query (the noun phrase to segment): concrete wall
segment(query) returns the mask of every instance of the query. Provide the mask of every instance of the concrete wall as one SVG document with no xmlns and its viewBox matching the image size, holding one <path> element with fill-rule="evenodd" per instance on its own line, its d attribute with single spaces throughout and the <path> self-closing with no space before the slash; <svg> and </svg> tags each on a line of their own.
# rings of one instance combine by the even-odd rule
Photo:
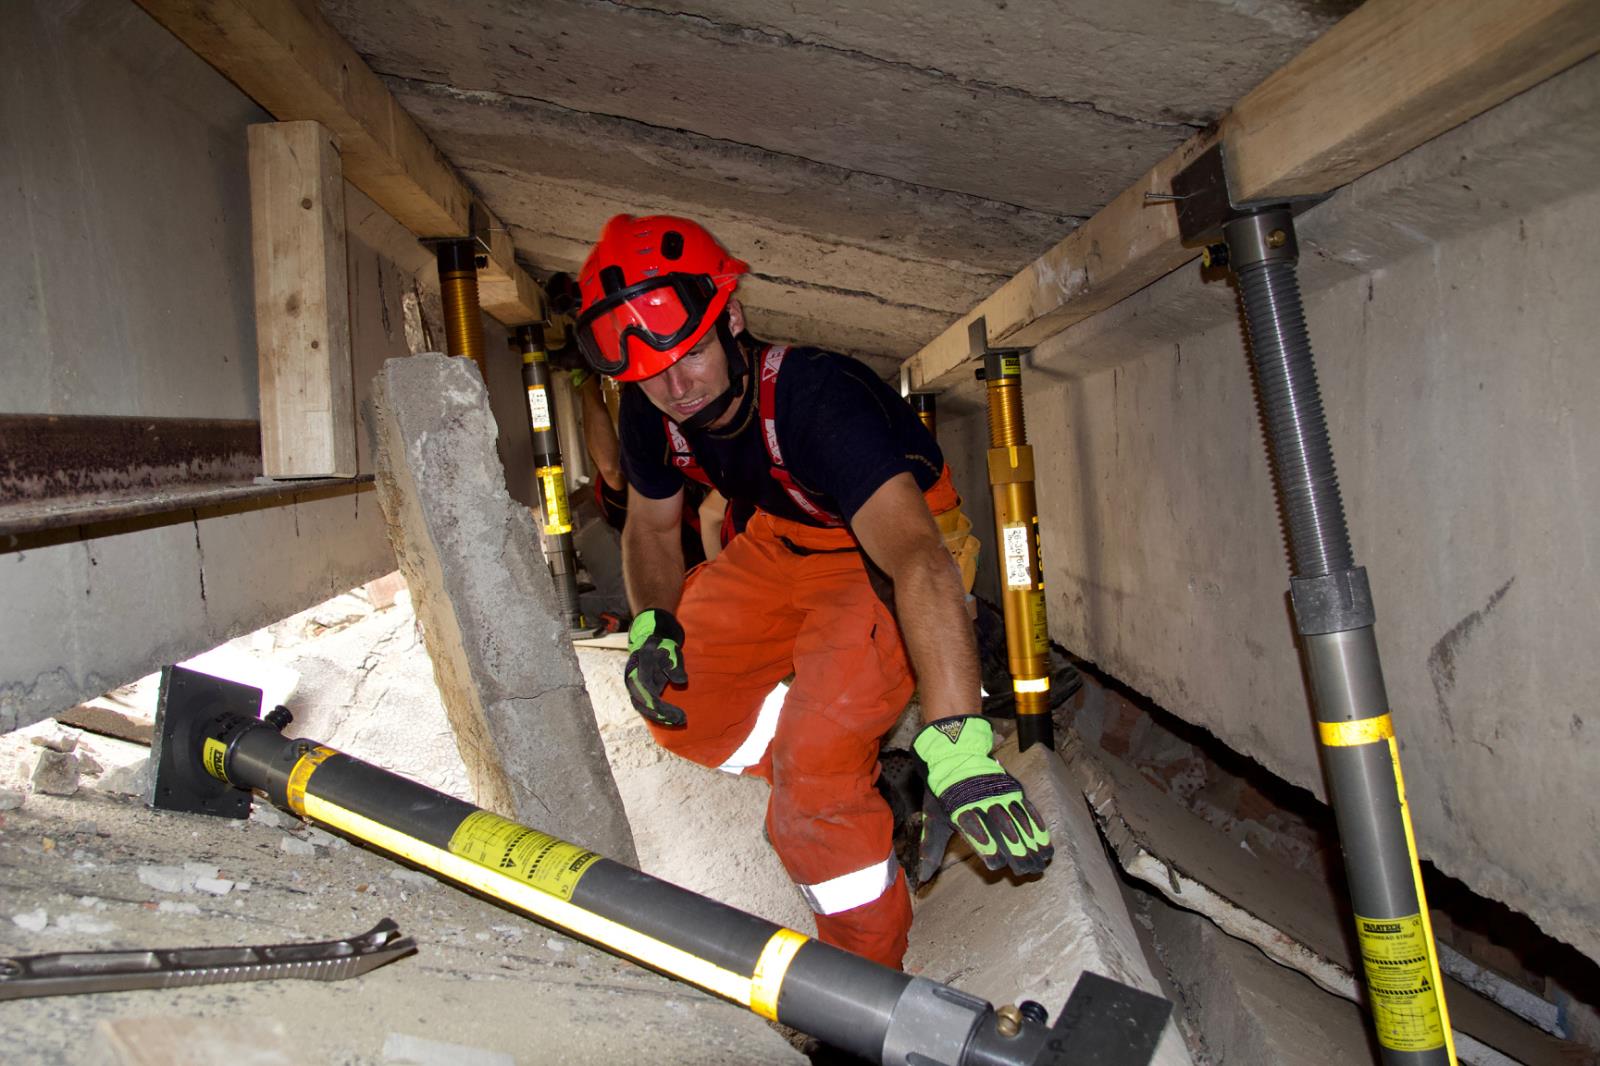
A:
<svg viewBox="0 0 1600 1066">
<path fill-rule="evenodd" d="M 1378 612 L 1378 631 L 1422 852 L 1446 872 L 1534 917 L 1548 932 L 1600 958 L 1600 730 L 1595 605 L 1600 599 L 1600 358 L 1600 289 L 1600 65 L 1590 62 L 1405 157 L 1301 218 L 1308 317 L 1357 559 L 1369 568 Z M 1285 778 L 1323 794 L 1306 697 L 1286 604 L 1288 565 L 1232 289 L 1202 282 L 1197 266 L 1177 273 L 1033 352 L 1025 406 L 1038 464 L 1051 631 L 1057 640 Z M 946 419 L 942 441 L 974 436 L 982 414 Z M 981 451 L 953 456 L 981 478 Z"/>
<path fill-rule="evenodd" d="M 258 418 L 246 127 L 269 117 L 132 4 L 117 0 L 64 4 L 36 0 L 9 5 L 0 42 L 0 224 L 10 241 L 0 261 L 0 411 L 224 418 Z M 224 513 L 198 512 L 168 523 L 0 553 L 0 731 L 29 722 L 359 584 L 394 567 L 376 497 L 367 492 Z M 406 334 L 419 335 L 417 268 L 430 260 L 394 222 L 347 184 L 348 251 L 356 396 L 361 408 L 382 360 L 411 351 Z M 503 347 L 504 331 L 487 322 L 501 419 L 526 419 L 515 357 Z M 531 457 L 527 436 L 502 433 L 502 457 L 526 470 Z M 358 431 L 361 470 L 372 470 L 365 428 Z"/>
</svg>

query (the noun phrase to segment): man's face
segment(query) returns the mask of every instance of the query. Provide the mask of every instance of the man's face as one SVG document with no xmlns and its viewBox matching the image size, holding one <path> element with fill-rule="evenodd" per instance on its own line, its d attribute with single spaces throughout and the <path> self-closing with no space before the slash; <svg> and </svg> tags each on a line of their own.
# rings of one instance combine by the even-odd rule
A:
<svg viewBox="0 0 1600 1066">
<path fill-rule="evenodd" d="M 730 385 L 728 356 L 714 327 L 689 353 L 662 372 L 640 381 L 639 385 L 649 400 L 667 416 L 680 423 L 690 418 L 704 406 L 722 394 Z M 735 415 L 732 407 L 709 427 L 718 429 Z"/>
</svg>

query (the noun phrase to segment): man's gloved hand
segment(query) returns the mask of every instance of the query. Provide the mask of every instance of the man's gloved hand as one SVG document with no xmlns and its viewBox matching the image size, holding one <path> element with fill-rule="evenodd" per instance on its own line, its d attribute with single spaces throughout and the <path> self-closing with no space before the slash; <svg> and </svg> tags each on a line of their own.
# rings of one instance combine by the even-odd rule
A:
<svg viewBox="0 0 1600 1066">
<path fill-rule="evenodd" d="M 635 618 L 629 630 L 629 657 L 625 666 L 625 683 L 634 708 L 645 718 L 662 726 L 681 727 L 687 723 L 682 709 L 660 698 L 668 683 L 687 684 L 683 658 L 684 631 L 672 612 L 660 609 L 646 609 Z"/>
<path fill-rule="evenodd" d="M 929 798 L 925 806 L 919 883 L 925 883 L 936 872 L 953 829 L 958 829 L 991 871 L 1009 865 L 1014 874 L 1025 875 L 1041 872 L 1053 857 L 1049 834 L 1033 805 L 1024 796 L 1021 784 L 989 755 L 994 740 L 990 723 L 979 715 L 944 718 L 923 728 L 912 745 L 927 767 Z"/>
</svg>

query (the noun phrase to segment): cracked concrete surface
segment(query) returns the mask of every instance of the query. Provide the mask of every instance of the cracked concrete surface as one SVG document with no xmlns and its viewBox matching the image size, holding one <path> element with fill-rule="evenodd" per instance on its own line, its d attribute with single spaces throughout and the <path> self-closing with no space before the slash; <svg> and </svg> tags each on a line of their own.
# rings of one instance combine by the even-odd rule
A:
<svg viewBox="0 0 1600 1066">
<path fill-rule="evenodd" d="M 820 344 L 868 357 L 885 373 L 1089 215 L 1354 6 L 1353 0 L 1211 0 L 1206 3 L 1004 0 L 978 6 L 887 0 L 841 7 L 810 0 L 775 6 L 740 0 L 697 0 L 661 6 L 615 0 L 552 0 L 533 9 L 504 0 L 457 9 L 422 0 L 324 0 L 322 8 L 508 226 L 521 256 L 541 272 L 576 267 L 606 217 L 617 212 L 673 211 L 702 218 L 759 272 L 789 283 L 744 285 L 755 326 L 778 340 Z"/>
</svg>

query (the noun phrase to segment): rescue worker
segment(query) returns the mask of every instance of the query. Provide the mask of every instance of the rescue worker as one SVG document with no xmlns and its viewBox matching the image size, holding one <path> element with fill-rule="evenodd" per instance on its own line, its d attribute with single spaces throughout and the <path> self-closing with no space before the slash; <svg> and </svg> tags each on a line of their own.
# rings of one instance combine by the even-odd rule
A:
<svg viewBox="0 0 1600 1066">
<path fill-rule="evenodd" d="M 961 581 L 934 517 L 960 507 L 938 446 L 906 402 L 860 362 L 828 351 L 763 344 L 750 337 L 735 289 L 747 268 L 696 222 L 674 216 L 611 218 L 580 272 L 579 348 L 595 370 L 624 382 L 618 428 L 631 499 L 623 540 L 625 582 L 634 613 L 625 684 L 660 745 L 702 765 L 761 776 L 772 785 L 765 824 L 771 844 L 815 913 L 819 939 L 899 968 L 912 918 L 907 882 L 892 850 L 892 814 L 875 787 L 880 738 L 895 725 L 916 684 L 926 724 L 913 743 L 943 809 L 989 867 L 1036 874 L 1053 856 L 1048 833 L 1017 782 L 991 756 L 992 730 L 981 716 L 977 659 Z M 756 508 L 745 529 L 714 561 L 685 574 L 678 531 L 686 484 L 699 481 Z M 794 678 L 780 703 L 766 697 L 791 673 Z"/>
</svg>

